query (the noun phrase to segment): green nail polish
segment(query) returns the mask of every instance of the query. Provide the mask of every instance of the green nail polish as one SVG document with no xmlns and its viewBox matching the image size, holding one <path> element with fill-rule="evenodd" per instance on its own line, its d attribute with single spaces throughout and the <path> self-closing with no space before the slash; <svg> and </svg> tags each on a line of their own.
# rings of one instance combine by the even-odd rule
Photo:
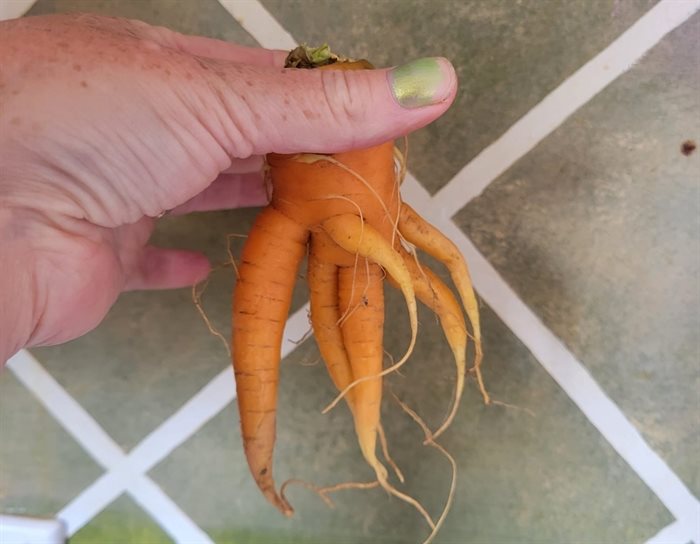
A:
<svg viewBox="0 0 700 544">
<path fill-rule="evenodd" d="M 438 58 L 422 58 L 394 68 L 388 74 L 389 81 L 394 97 L 401 106 L 407 108 L 417 108 L 437 103 L 445 99 L 448 91 L 447 76 Z"/>
</svg>

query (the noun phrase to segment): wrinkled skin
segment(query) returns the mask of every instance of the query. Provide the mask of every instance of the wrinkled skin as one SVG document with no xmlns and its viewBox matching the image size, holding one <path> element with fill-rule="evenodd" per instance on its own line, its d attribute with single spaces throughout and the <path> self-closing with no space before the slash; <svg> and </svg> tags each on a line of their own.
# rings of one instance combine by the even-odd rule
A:
<svg viewBox="0 0 700 544">
<path fill-rule="evenodd" d="M 265 196 L 260 177 L 261 156 L 269 152 L 292 153 L 299 151 L 333 152 L 385 141 L 427 124 L 445 111 L 455 94 L 454 76 L 443 103 L 412 110 L 402 109 L 392 98 L 384 70 L 352 74 L 282 69 L 285 52 L 241 47 L 214 40 L 183 35 L 135 21 L 86 15 L 33 17 L 0 23 L 0 296 L 0 364 L 22 347 L 60 343 L 76 337 L 95 327 L 124 289 L 184 287 L 204 278 L 210 269 L 207 259 L 198 253 L 156 248 L 147 244 L 156 218 L 170 209 L 177 213 L 264 204 Z"/>
</svg>

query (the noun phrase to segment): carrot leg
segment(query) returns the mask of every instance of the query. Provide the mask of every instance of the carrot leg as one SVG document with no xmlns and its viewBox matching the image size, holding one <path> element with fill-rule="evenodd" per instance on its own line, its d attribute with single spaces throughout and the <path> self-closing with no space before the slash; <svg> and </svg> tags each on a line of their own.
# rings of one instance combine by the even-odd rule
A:
<svg viewBox="0 0 700 544">
<path fill-rule="evenodd" d="M 337 389 L 341 391 L 353 382 L 353 373 L 345 346 L 340 324 L 342 316 L 339 305 L 338 280 L 339 267 L 332 262 L 334 256 L 328 251 L 328 242 L 332 243 L 324 233 L 314 233 L 311 238 L 309 254 L 308 279 L 311 310 L 311 320 L 317 344 L 330 376 Z M 378 431 L 384 457 L 395 472 L 399 480 L 403 483 L 404 477 L 400 470 L 389 454 L 387 440 L 380 422 Z M 356 416 L 354 407 L 356 391 L 352 388 L 345 397 L 354 419 Z"/>
<path fill-rule="evenodd" d="M 408 308 L 411 331 L 411 337 L 408 349 L 401 359 L 390 367 L 382 371 L 380 375 L 385 375 L 397 369 L 405 363 L 414 348 L 417 334 L 417 308 L 414 290 L 410 275 L 402 258 L 385 238 L 379 232 L 356 215 L 350 214 L 343 214 L 328 218 L 321 224 L 324 230 L 336 244 L 349 253 L 366 259 L 370 262 L 380 265 L 399 285 Z M 331 409 L 350 389 L 358 384 L 358 377 L 354 383 L 344 389 L 338 397 L 324 411 Z M 365 376 L 362 380 L 370 379 Z"/>
<path fill-rule="evenodd" d="M 380 267 L 361 259 L 358 267 L 341 267 L 338 272 L 338 292 L 340 309 L 346 316 L 341 326 L 343 341 L 350 362 L 353 380 L 368 378 L 356 384 L 354 391 L 354 415 L 356 431 L 361 450 L 366 460 L 375 470 L 380 483 L 386 482 L 387 472 L 376 456 L 376 443 L 380 417 L 380 409 L 382 394 L 382 380 L 379 376 L 382 369 L 383 355 L 383 328 L 384 316 L 383 275 Z"/>
<path fill-rule="evenodd" d="M 242 251 L 239 277 L 234 290 L 233 301 L 232 353 L 245 454 L 253 477 L 267 500 L 288 516 L 294 512 L 291 506 L 277 493 L 272 474 L 272 460 L 275 438 L 276 407 L 281 347 L 284 327 L 291 303 L 291 297 L 299 264 L 305 253 L 308 231 L 268 205 L 258 216 Z"/>
<path fill-rule="evenodd" d="M 353 381 L 351 368 L 340 327 L 341 313 L 339 308 L 338 291 L 338 273 L 339 267 L 323 253 L 326 246 L 322 233 L 312 235 L 309 253 L 307 277 L 309 288 L 312 327 L 321 356 L 325 362 L 330 376 L 337 389 L 342 390 Z M 352 410 L 354 391 L 350 391 L 346 397 L 348 404 Z"/>
<path fill-rule="evenodd" d="M 383 436 L 380 421 L 382 390 L 383 330 L 384 312 L 383 282 L 384 276 L 381 267 L 362 258 L 358 267 L 345 266 L 340 268 L 338 276 L 340 309 L 346 316 L 341 326 L 345 346 L 351 364 L 355 386 L 354 409 L 356 434 L 364 457 L 375 472 L 378 482 L 386 491 L 413 506 L 422 514 L 431 528 L 436 528 L 432 518 L 416 499 L 399 491 L 388 482 L 386 468 L 378 459 L 376 453 L 377 438 Z M 398 471 L 399 480 L 404 480 Z"/>
<path fill-rule="evenodd" d="M 467 330 L 461 307 L 450 290 L 440 278 L 427 267 L 421 267 L 414 256 L 401 247 L 399 251 L 403 258 L 412 279 L 417 298 L 437 315 L 446 338 L 454 357 L 457 374 L 455 393 L 451 410 L 439 429 L 431 437 L 435 439 L 444 432 L 454 419 L 464 387 L 466 367 Z"/>
<path fill-rule="evenodd" d="M 467 264 L 459 250 L 452 241 L 436 228 L 421 217 L 408 205 L 402 202 L 399 219 L 399 230 L 405 239 L 444 264 L 448 270 L 460 296 L 471 325 L 475 344 L 475 357 L 474 368 L 485 403 L 489 403 L 490 399 L 483 384 L 480 369 L 482 357 L 482 349 L 480 323 L 478 305 Z"/>
</svg>

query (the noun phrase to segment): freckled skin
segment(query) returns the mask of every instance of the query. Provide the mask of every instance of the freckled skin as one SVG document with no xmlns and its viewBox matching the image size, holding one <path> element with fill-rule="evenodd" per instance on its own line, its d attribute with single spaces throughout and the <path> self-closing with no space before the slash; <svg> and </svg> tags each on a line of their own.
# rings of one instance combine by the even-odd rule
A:
<svg viewBox="0 0 700 544">
<path fill-rule="evenodd" d="M 77 337 L 96 325 L 132 277 L 141 277 L 146 244 L 154 224 L 151 218 L 190 199 L 207 187 L 235 156 L 230 142 L 220 141 L 201 121 L 206 117 L 184 102 L 169 80 L 197 70 L 197 64 L 190 56 L 156 44 L 119 20 L 85 19 L 85 24 L 76 25 L 74 16 L 37 17 L 2 23 L 0 29 L 0 211 L 10 209 L 12 230 L 0 216 L 0 260 L 7 264 L 6 249 L 25 256 L 19 262 L 28 267 L 33 292 L 21 299 L 16 345 L 5 346 L 0 340 L 0 365 L 7 354 L 26 344 L 51 344 Z M 204 257 L 191 258 L 174 272 L 185 285 L 197 280 L 209 267 Z M 0 263 L 1 289 L 9 274 Z M 4 321 L 4 307 L 0 312 L 0 329 Z M 60 290 L 51 289 L 50 285 L 62 285 Z M 40 315 L 42 327 L 35 327 Z"/>
<path fill-rule="evenodd" d="M 184 134 L 178 138 L 169 122 L 169 111 L 186 108 L 177 92 L 168 85 L 164 67 L 171 73 L 187 73 L 195 80 L 192 69 L 196 63 L 190 57 L 160 46 L 119 20 L 85 18 L 82 25 L 75 25 L 76 17 L 64 16 L 52 21 L 49 34 L 44 17 L 28 18 L 5 24 L 0 35 L 0 55 L 3 59 L 4 78 L 12 92 L 3 89 L 3 110 L 20 113 L 28 128 L 34 120 L 51 119 L 52 123 L 44 125 L 43 137 L 26 140 L 29 135 L 21 129 L 3 135 L 0 157 L 5 172 L 16 172 L 29 162 L 35 170 L 31 177 L 36 178 L 42 169 L 42 179 L 32 179 L 43 184 L 43 195 L 53 200 L 51 206 L 80 219 L 87 219 L 100 226 L 111 227 L 136 220 L 143 215 L 156 215 L 197 194 L 231 161 L 231 155 L 194 114 L 177 120 Z M 140 189 L 122 181 L 126 175 L 163 185 L 162 193 L 147 197 L 134 192 Z M 200 178 L 192 187 L 165 186 L 164 180 L 180 176 Z M 206 151 L 195 156 L 184 150 L 182 140 L 198 138 Z M 94 199 L 91 195 L 105 178 L 113 182 L 104 198 Z M 155 146 L 130 135 L 151 131 L 150 140 L 158 141 L 157 156 Z M 4 55 L 16 43 L 22 44 L 22 55 Z M 94 156 L 94 149 L 109 149 L 112 157 Z M 113 200 L 132 203 L 114 213 Z M 133 119 L 123 117 L 126 110 L 134 111 Z M 134 78 L 141 80 L 138 86 L 133 85 Z M 18 178 L 4 183 L 20 183 Z"/>
<path fill-rule="evenodd" d="M 392 97 L 385 74 L 357 74 L 352 81 L 311 71 L 280 69 L 285 53 L 239 46 L 202 37 L 186 36 L 138 21 L 92 15 L 55 15 L 27 17 L 0 23 L 0 331 L 0 363 L 21 347 L 62 342 L 79 336 L 97 325 L 122 289 L 170 288 L 193 284 L 209 271 L 205 256 L 184 252 L 160 250 L 147 245 L 155 220 L 162 212 L 197 202 L 192 211 L 261 204 L 265 198 L 259 173 L 255 177 L 260 188 L 250 191 L 240 178 L 227 193 L 221 185 L 251 158 L 269 153 L 336 152 L 355 146 L 369 146 L 398 137 L 435 119 L 448 107 L 456 88 L 442 104 L 419 110 L 403 111 Z"/>
</svg>

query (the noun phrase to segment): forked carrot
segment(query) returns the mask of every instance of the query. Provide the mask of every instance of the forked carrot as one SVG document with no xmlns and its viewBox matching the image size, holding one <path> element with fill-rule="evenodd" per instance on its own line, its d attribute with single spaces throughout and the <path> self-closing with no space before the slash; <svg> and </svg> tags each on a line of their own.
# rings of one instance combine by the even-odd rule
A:
<svg viewBox="0 0 700 544">
<path fill-rule="evenodd" d="M 380 417 L 383 376 L 404 364 L 415 346 L 418 328 L 416 298 L 426 304 L 439 318 L 457 368 L 456 390 L 449 416 L 434 434 L 426 433 L 427 444 L 446 429 L 455 416 L 464 384 L 468 335 L 465 312 L 471 327 L 476 356 L 475 368 L 480 384 L 481 342 L 478 309 L 464 258 L 450 241 L 401 202 L 393 141 L 370 148 L 330 155 L 307 154 L 285 155 L 270 154 L 266 159 L 272 188 L 271 202 L 258 217 L 244 246 L 233 296 L 233 358 L 244 447 L 251 471 L 264 496 L 287 516 L 294 512 L 282 493 L 278 493 L 272 475 L 272 456 L 275 439 L 275 417 L 282 336 L 299 264 L 307 252 L 312 327 L 328 372 L 339 394 L 329 408 L 344 397 L 353 416 L 360 449 L 381 487 L 417 508 L 433 530 L 436 524 L 418 502 L 389 483 L 387 470 L 377 456 L 377 438 L 388 462 L 403 482 L 403 477 L 389 457 Z M 386 276 L 404 294 L 412 334 L 405 353 L 396 363 L 383 368 L 384 280 Z M 300 49 L 290 54 L 289 66 L 323 69 L 355 70 L 372 68 L 366 61 L 341 60 L 324 50 Z M 402 246 L 405 240 L 446 264 L 461 298 L 462 306 L 447 286 Z"/>
</svg>

